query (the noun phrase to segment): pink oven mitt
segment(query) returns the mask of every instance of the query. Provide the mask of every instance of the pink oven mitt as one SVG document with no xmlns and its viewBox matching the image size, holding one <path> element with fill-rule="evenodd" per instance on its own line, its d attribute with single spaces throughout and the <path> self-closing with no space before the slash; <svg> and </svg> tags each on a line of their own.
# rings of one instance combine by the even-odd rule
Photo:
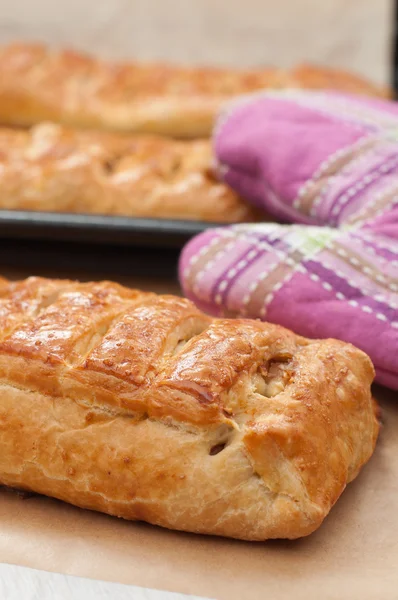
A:
<svg viewBox="0 0 398 600">
<path fill-rule="evenodd" d="M 278 323 L 308 337 L 335 337 L 351 342 L 372 356 L 379 383 L 398 390 L 398 105 L 385 101 L 350 97 L 332 93 L 286 92 L 267 92 L 243 99 L 220 117 L 214 138 L 215 149 L 221 175 L 227 183 L 257 206 L 263 207 L 282 221 L 296 223 L 292 226 L 270 223 L 241 225 L 209 230 L 190 241 L 183 251 L 180 261 L 180 278 L 185 294 L 207 313 L 230 316 L 241 315 Z"/>
</svg>

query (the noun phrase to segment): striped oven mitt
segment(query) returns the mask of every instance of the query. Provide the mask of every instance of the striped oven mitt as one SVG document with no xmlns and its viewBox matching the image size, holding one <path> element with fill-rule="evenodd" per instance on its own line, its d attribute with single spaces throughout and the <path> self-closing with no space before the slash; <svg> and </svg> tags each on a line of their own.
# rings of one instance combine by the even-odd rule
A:
<svg viewBox="0 0 398 600">
<path fill-rule="evenodd" d="M 207 313 L 229 316 L 243 315 L 279 323 L 307 337 L 333 337 L 349 341 L 369 354 L 375 364 L 378 382 L 398 390 L 398 105 L 385 101 L 344 96 L 336 93 L 292 91 L 267 92 L 240 100 L 221 116 L 213 138 L 220 174 L 226 182 L 255 205 L 265 208 L 279 220 L 293 225 L 270 223 L 241 225 L 209 230 L 190 241 L 183 251 L 180 260 L 180 278 L 185 294 Z"/>
</svg>

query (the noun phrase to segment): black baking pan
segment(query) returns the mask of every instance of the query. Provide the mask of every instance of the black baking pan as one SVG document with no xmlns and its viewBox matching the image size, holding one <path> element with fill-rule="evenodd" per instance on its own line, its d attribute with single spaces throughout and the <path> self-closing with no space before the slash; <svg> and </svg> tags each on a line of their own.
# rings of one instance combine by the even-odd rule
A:
<svg viewBox="0 0 398 600">
<path fill-rule="evenodd" d="M 208 228 L 221 225 L 216 223 L 159 219 L 147 219 L 123 217 L 25 211 L 16 211 L 0 210 L 0 239 L 55 241 L 103 245 L 131 246 L 181 249 L 190 238 Z"/>
<path fill-rule="evenodd" d="M 131 276 L 148 278 L 159 277 L 173 281 L 177 281 L 177 267 L 179 254 L 182 248 L 190 238 L 210 227 L 220 226 L 216 224 L 192 221 L 149 219 L 138 219 L 122 217 L 25 211 L 12 211 L 0 210 L 0 275 L 3 269 L 20 269 L 36 274 L 47 275 L 47 271 L 60 277 L 79 277 L 80 272 L 110 278 L 117 276 Z"/>
</svg>

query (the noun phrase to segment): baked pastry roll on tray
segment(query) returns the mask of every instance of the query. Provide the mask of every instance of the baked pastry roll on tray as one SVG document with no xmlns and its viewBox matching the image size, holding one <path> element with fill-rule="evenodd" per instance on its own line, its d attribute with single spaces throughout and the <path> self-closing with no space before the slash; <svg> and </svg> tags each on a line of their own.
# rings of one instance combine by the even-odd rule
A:
<svg viewBox="0 0 398 600">
<path fill-rule="evenodd" d="M 161 218 L 224 223 L 265 220 L 266 214 L 250 206 L 225 184 L 218 181 L 212 169 L 212 152 L 209 140 L 178 141 L 157 136 L 127 136 L 102 132 L 72 130 L 56 124 L 40 124 L 28 130 L 0 128 L 0 209 L 128 216 L 133 217 Z"/>
<path fill-rule="evenodd" d="M 277 325 L 251 320 L 212 319 L 201 312 L 188 300 L 131 290 L 110 282 L 88 283 L 32 278 L 16 283 L 0 282 L 0 482 L 5 486 L 51 496 L 76 505 L 133 520 L 141 520 L 173 529 L 253 540 L 272 538 L 297 538 L 311 533 L 319 526 L 345 488 L 371 456 L 379 429 L 370 390 L 374 372 L 369 358 L 354 346 L 334 340 L 307 340 Z"/>
<path fill-rule="evenodd" d="M 284 88 L 288 87 L 333 88 L 342 91 L 379 96 L 386 96 L 386 91 L 354 75 L 337 70 L 306 66 L 289 71 L 265 68 L 240 71 L 234 69 L 186 67 L 163 64 L 148 64 L 135 62 L 111 63 L 72 51 L 56 51 L 39 44 L 14 44 L 0 50 L 0 123 L 26 126 L 45 120 L 55 121 L 79 127 L 102 128 L 114 130 L 164 134 L 179 137 L 197 137 L 210 135 L 216 112 L 232 97 L 266 88 Z"/>
</svg>

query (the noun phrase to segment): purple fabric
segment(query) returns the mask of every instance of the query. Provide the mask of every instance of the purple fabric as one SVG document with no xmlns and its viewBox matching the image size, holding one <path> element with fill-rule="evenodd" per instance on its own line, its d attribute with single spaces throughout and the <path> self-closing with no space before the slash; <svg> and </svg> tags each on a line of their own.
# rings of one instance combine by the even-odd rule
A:
<svg viewBox="0 0 398 600">
<path fill-rule="evenodd" d="M 281 324 L 309 337 L 333 337 L 349 341 L 369 354 L 376 367 L 377 381 L 398 390 L 398 106 L 394 103 L 331 93 L 294 91 L 267 92 L 240 100 L 221 115 L 214 134 L 215 152 L 223 179 L 255 205 L 264 208 L 278 219 L 294 225 L 270 223 L 239 225 L 206 231 L 187 244 L 180 258 L 180 278 L 185 294 L 204 310 L 213 314 L 233 316 L 238 315 L 264 319 Z"/>
</svg>

